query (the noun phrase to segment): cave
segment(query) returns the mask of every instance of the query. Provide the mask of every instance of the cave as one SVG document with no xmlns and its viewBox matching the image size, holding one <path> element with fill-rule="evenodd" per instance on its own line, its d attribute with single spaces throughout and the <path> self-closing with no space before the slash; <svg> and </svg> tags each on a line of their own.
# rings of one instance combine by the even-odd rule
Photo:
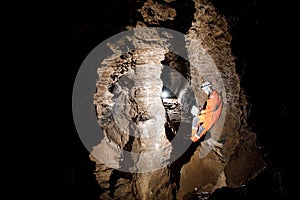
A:
<svg viewBox="0 0 300 200">
<path fill-rule="evenodd" d="M 184 1 L 160 0 L 139 0 L 134 5 L 130 22 L 123 30 L 129 34 L 127 36 L 104 42 L 108 49 L 102 57 L 101 62 L 95 63 L 97 75 L 96 90 L 93 95 L 94 112 L 102 135 L 98 137 L 91 149 L 89 157 L 95 164 L 94 174 L 100 189 L 99 199 L 207 199 L 216 198 L 218 194 L 231 189 L 238 193 L 249 184 L 268 169 L 268 165 L 262 155 L 256 134 L 250 129 L 247 123 L 248 104 L 245 92 L 241 86 L 235 57 L 232 53 L 230 28 L 228 20 L 232 20 L 219 11 L 215 1 L 201 0 Z M 192 116 L 190 112 L 193 105 L 202 105 L 205 101 L 206 95 L 199 89 L 204 80 L 210 80 L 213 84 L 215 89 L 221 93 L 224 106 L 221 116 L 218 122 L 201 141 L 194 143 L 190 142 Z M 205 141 L 211 137 L 223 144 L 222 157 L 209 146 L 205 145 Z M 85 63 L 89 63 L 87 58 Z"/>
<path fill-rule="evenodd" d="M 4 48 L 3 72 L 4 128 L 2 132 L 4 145 L 4 183 L 9 199 L 62 199 L 66 200 L 131 199 L 269 199 L 277 200 L 297 199 L 297 176 L 299 169 L 297 162 L 297 127 L 291 123 L 298 120 L 290 114 L 295 110 L 295 98 L 290 93 L 296 79 L 291 77 L 294 66 L 286 63 L 291 57 L 283 56 L 290 48 L 280 48 L 280 44 L 290 44 L 285 36 L 289 29 L 281 28 L 285 23 L 277 18 L 288 16 L 292 13 L 289 9 L 279 9 L 274 18 L 266 13 L 276 4 L 265 5 L 264 1 L 252 0 L 84 0 L 78 1 L 41 1 L 33 3 L 26 1 L 7 1 L 4 7 L 8 14 L 3 18 Z M 202 80 L 212 79 L 216 87 L 219 79 L 223 82 L 218 89 L 226 99 L 221 131 L 214 131 L 201 141 L 193 144 L 190 140 L 191 106 L 203 103 L 206 97 L 202 92 L 196 92 Z M 139 49 L 133 45 L 125 49 L 120 49 L 123 53 L 113 58 L 109 64 L 102 63 L 113 54 L 114 46 L 109 47 L 94 58 L 100 58 L 91 65 L 86 58 L 102 42 L 123 32 L 133 32 L 138 28 L 163 28 L 181 33 L 177 41 L 171 41 L 162 33 L 159 38 L 166 39 L 163 51 Z M 152 64 L 146 61 L 148 53 L 159 57 L 154 64 L 157 73 L 150 73 L 156 81 L 149 81 L 156 91 L 149 89 L 158 112 L 149 113 L 135 111 L 149 111 L 140 108 L 144 100 L 130 97 L 126 91 L 133 93 L 138 81 L 145 87 L 144 79 L 135 80 L 134 72 L 144 74 L 142 65 Z M 143 142 L 139 140 L 137 128 L 150 125 L 154 119 L 162 121 L 150 131 L 158 129 L 160 141 L 145 142 L 147 150 L 166 148 L 155 155 L 150 155 L 139 163 L 130 153 L 140 153 Z M 206 75 L 189 49 L 201 45 L 214 62 L 216 68 Z M 217 153 L 203 148 L 206 141 L 211 135 L 223 144 L 223 160 L 219 159 Z M 79 96 L 74 89 L 78 73 L 87 72 Z M 137 172 L 144 163 L 152 160 L 155 170 L 146 169 L 144 173 Z M 99 80 L 106 77 L 98 70 L 111 68 L 107 84 Z M 104 162 L 93 153 L 102 148 L 101 155 L 108 155 Z M 120 112 L 122 100 L 129 103 L 127 108 Z M 200 45 L 187 43 L 187 38 L 194 38 Z M 175 81 L 182 78 L 187 83 L 179 87 Z M 267 24 L 277 29 L 267 33 Z M 101 146 L 102 142 L 111 141 L 110 146 Z M 125 110 L 131 110 L 131 117 L 127 118 Z M 85 123 L 78 127 L 78 118 Z M 266 43 L 269 38 L 274 47 Z M 198 157 L 204 151 L 205 157 Z M 156 162 L 157 157 L 165 158 Z M 101 98 L 105 96 L 107 105 Z M 143 96 L 147 93 L 135 93 Z M 154 43 L 160 40 L 155 37 Z M 123 126 L 115 126 L 116 122 Z"/>
</svg>

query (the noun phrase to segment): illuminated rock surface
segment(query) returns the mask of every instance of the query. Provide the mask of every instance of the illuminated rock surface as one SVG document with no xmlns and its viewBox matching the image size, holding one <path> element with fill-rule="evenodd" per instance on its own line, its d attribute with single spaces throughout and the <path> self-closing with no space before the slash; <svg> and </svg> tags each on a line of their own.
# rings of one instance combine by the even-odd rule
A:
<svg viewBox="0 0 300 200">
<path fill-rule="evenodd" d="M 186 31 L 187 51 L 189 60 L 194 63 L 194 66 L 183 65 L 179 58 L 166 48 L 148 49 L 147 43 L 139 45 L 140 50 L 130 52 L 125 56 L 113 59 L 114 63 L 103 70 L 99 68 L 99 80 L 97 84 L 97 91 L 94 98 L 98 116 L 99 123 L 105 135 L 104 139 L 93 150 L 90 157 L 96 164 L 96 179 L 103 190 L 100 199 L 182 199 L 194 194 L 208 196 L 218 188 L 227 187 L 240 187 L 257 176 L 266 166 L 256 141 L 256 136 L 247 126 L 247 102 L 243 91 L 240 86 L 239 78 L 236 72 L 234 58 L 231 53 L 231 37 L 225 17 L 219 14 L 211 2 L 204 0 L 195 0 L 184 5 L 194 7 L 193 21 L 186 20 L 186 24 L 191 23 Z M 175 161 L 171 158 L 172 154 L 176 154 L 176 146 L 172 147 L 166 135 L 176 134 L 178 115 L 171 109 L 166 107 L 166 112 L 160 97 L 164 80 L 159 79 L 164 68 L 161 63 L 165 64 L 178 71 L 189 80 L 194 91 L 198 91 L 203 79 L 212 81 L 216 89 L 224 94 L 224 110 L 219 121 L 225 121 L 224 128 L 221 123 L 217 124 L 211 132 L 211 137 L 223 143 L 223 159 L 220 159 L 215 151 L 211 151 L 205 142 L 192 144 L 185 154 Z M 180 8 L 180 2 L 158 2 L 149 0 L 144 2 L 139 0 L 140 10 L 143 21 L 137 21 L 137 26 L 141 27 L 154 24 L 169 23 L 172 29 L 172 20 L 176 21 L 176 16 L 183 12 Z M 119 168 L 122 156 L 122 149 L 138 152 L 136 156 L 144 159 L 132 158 L 132 167 L 133 172 L 149 168 L 160 168 L 154 172 L 140 173 L 133 173 L 121 172 L 105 165 L 98 157 L 103 158 L 103 154 L 107 155 L 104 159 L 115 168 Z M 191 105 L 191 91 L 186 91 L 182 85 L 176 86 L 178 80 L 175 73 L 169 72 L 171 83 L 176 89 L 175 93 L 181 106 Z M 191 118 L 183 111 L 180 127 L 184 126 L 190 132 Z M 218 73 L 210 67 L 209 60 L 202 59 L 205 54 L 209 54 L 218 68 Z M 194 98 L 197 103 L 203 103 L 206 97 L 200 92 L 196 92 Z M 197 44 L 193 40 L 200 42 L 203 46 L 205 51 L 199 52 Z M 146 155 L 142 152 L 154 150 L 157 145 L 161 150 Z M 114 109 L 121 114 L 116 120 L 113 116 Z M 148 34 L 155 40 L 160 41 L 159 35 Z M 199 152 L 206 155 L 199 159 Z M 135 26 L 128 26 L 129 30 Z M 170 165 L 163 165 L 171 161 Z M 186 132 L 187 138 L 190 133 Z M 117 50 L 112 47 L 112 51 Z"/>
</svg>

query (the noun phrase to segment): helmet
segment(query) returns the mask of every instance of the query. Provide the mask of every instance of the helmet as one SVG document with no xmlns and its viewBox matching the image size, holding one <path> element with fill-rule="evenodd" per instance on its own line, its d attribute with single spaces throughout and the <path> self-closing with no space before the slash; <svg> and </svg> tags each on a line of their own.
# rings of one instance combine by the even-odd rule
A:
<svg viewBox="0 0 300 200">
<path fill-rule="evenodd" d="M 210 81 L 204 81 L 206 82 L 202 83 L 201 88 L 202 89 L 206 88 L 213 85 L 212 84 Z"/>
</svg>

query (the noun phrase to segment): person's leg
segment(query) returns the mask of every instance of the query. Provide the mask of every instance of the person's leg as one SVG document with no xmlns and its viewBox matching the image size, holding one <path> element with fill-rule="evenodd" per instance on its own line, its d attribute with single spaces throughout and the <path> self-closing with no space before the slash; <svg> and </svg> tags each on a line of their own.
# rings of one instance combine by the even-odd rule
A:
<svg viewBox="0 0 300 200">
<path fill-rule="evenodd" d="M 203 141 L 205 141 L 211 138 L 212 136 L 211 135 L 211 131 L 207 131 L 204 137 L 203 136 Z"/>
<path fill-rule="evenodd" d="M 223 144 L 217 141 L 212 137 L 209 138 L 202 143 L 202 145 L 206 146 L 214 152 L 215 152 L 222 162 L 225 162 L 225 158 L 223 154 Z M 200 155 L 199 156 L 200 158 Z"/>
<path fill-rule="evenodd" d="M 206 142 L 209 146 L 218 148 L 222 149 L 223 148 L 223 144 L 215 140 L 214 138 L 210 137 L 210 138 L 206 140 Z"/>
<path fill-rule="evenodd" d="M 195 135 L 198 129 L 199 121 L 199 119 L 196 115 L 193 119 L 192 126 L 192 136 L 194 136 L 194 133 Z"/>
<path fill-rule="evenodd" d="M 202 125 L 198 128 L 198 130 L 196 134 L 200 137 L 200 136 L 205 129 Z"/>
<path fill-rule="evenodd" d="M 223 145 L 222 143 L 215 140 L 212 135 L 211 130 L 210 130 L 205 133 L 203 141 L 201 143 L 201 147 L 199 153 L 199 158 L 203 158 L 204 157 L 211 151 L 213 151 L 219 157 L 222 162 L 226 160 L 225 159 L 223 153 Z"/>
</svg>

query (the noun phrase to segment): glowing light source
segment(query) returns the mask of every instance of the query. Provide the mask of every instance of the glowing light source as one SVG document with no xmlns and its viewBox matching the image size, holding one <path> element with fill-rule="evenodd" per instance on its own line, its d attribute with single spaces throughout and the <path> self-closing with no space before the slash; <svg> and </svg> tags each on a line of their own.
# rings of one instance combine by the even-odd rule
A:
<svg viewBox="0 0 300 200">
<path fill-rule="evenodd" d="M 167 91 L 162 91 L 161 97 L 164 98 L 166 98 L 170 96 L 169 92 Z"/>
</svg>

